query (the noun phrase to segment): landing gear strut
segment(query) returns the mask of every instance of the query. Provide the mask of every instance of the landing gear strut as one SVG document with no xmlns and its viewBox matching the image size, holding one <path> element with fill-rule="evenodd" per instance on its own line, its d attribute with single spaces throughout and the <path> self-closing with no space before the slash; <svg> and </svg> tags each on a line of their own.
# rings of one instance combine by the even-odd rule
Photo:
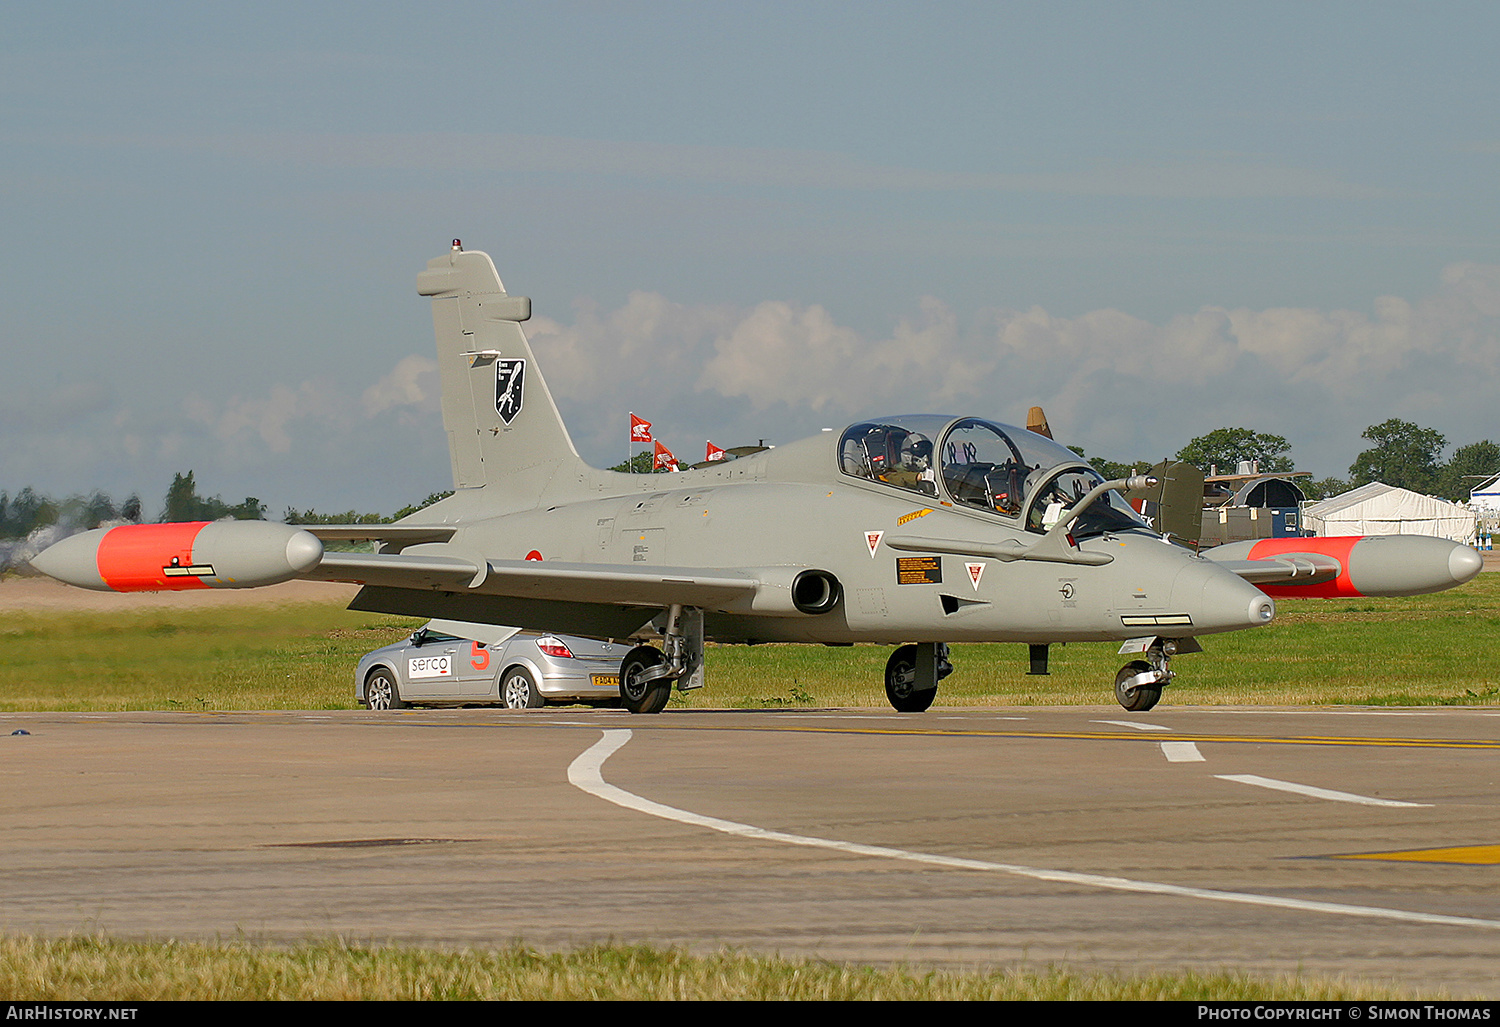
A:
<svg viewBox="0 0 1500 1027">
<path fill-rule="evenodd" d="M 891 705 L 899 712 L 924 712 L 930 707 L 935 697 L 938 681 L 952 673 L 954 668 L 949 659 L 949 649 L 946 643 L 904 644 L 894 652 L 888 661 L 885 673 L 886 694 Z"/>
<path fill-rule="evenodd" d="M 621 664 L 619 689 L 622 706 L 632 713 L 652 714 L 661 712 L 668 702 L 674 681 L 682 691 L 703 686 L 704 612 L 698 608 L 673 605 L 667 610 L 662 628 L 665 652 L 649 645 L 637 646 L 628 653 Z"/>
<path fill-rule="evenodd" d="M 1162 688 L 1176 676 L 1169 666 L 1170 658 L 1177 653 L 1199 652 L 1202 648 L 1191 638 L 1179 640 L 1154 638 L 1142 649 L 1139 642 L 1127 642 L 1121 651 L 1139 651 L 1146 659 L 1130 661 L 1118 672 L 1115 681 L 1115 696 L 1120 705 L 1128 711 L 1138 712 L 1152 709 L 1160 699 Z"/>
<path fill-rule="evenodd" d="M 633 648 L 623 660 L 620 671 L 619 688 L 622 704 L 630 713 L 659 713 L 668 702 L 673 681 L 671 667 L 666 662 L 662 652 L 654 647 L 644 645 Z"/>
</svg>

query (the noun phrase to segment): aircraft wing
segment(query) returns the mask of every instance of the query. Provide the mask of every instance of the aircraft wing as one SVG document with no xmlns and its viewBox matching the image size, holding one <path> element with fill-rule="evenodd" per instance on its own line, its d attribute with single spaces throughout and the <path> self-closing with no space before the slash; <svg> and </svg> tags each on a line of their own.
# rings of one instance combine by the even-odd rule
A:
<svg viewBox="0 0 1500 1027">
<path fill-rule="evenodd" d="M 401 551 L 376 553 L 325 551 L 317 566 L 298 576 L 315 580 L 344 581 L 392 588 L 462 591 L 468 594 L 598 604 L 662 607 L 674 604 L 719 608 L 739 600 L 752 600 L 765 584 L 757 574 L 734 570 L 528 561 L 497 561 L 447 545 L 457 528 L 444 525 L 351 524 L 299 526 L 322 541 L 378 540 Z"/>
<path fill-rule="evenodd" d="M 298 576 L 316 580 L 343 581 L 396 588 L 460 591 L 471 595 L 660 608 L 674 604 L 718 608 L 751 599 L 769 583 L 747 571 L 529 561 L 500 561 L 422 553 L 381 554 L 325 552 L 318 566 Z"/>
<path fill-rule="evenodd" d="M 826 612 L 838 599 L 837 583 L 801 568 L 724 569 L 493 560 L 455 555 L 326 553 L 317 567 L 298 575 L 305 578 L 350 581 L 364 584 L 349 609 L 413 616 L 494 623 L 599 637 L 626 638 L 673 604 L 728 612 L 781 614 Z M 812 575 L 811 584 L 801 581 L 800 575 Z"/>
<path fill-rule="evenodd" d="M 450 525 L 377 524 L 319 524 L 297 525 L 300 529 L 323 541 L 367 541 L 376 540 L 406 545 L 449 541 L 458 529 Z"/>
<path fill-rule="evenodd" d="M 831 612 L 842 596 L 838 581 L 827 571 L 798 566 L 736 568 L 684 567 L 488 559 L 482 552 L 432 537 L 451 538 L 455 531 L 445 526 L 344 525 L 303 527 L 260 520 L 129 525 L 80 533 L 59 542 L 32 560 L 39 570 L 72 584 L 103 591 L 134 591 L 256 587 L 298 578 L 363 584 L 350 608 L 404 615 L 526 627 L 605 637 L 626 637 L 664 609 L 676 605 L 751 616 L 815 615 Z M 372 553 L 327 551 L 322 538 L 375 538 L 401 551 Z"/>
</svg>

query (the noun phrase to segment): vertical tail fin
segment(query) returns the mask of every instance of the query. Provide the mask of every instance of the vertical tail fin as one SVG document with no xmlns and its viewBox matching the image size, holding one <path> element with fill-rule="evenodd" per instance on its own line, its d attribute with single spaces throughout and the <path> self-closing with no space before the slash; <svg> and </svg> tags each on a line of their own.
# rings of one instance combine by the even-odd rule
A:
<svg viewBox="0 0 1500 1027">
<path fill-rule="evenodd" d="M 456 489 L 492 488 L 504 498 L 506 507 L 524 508 L 537 502 L 560 471 L 572 472 L 583 468 L 519 323 L 530 318 L 530 298 L 507 295 L 489 255 L 479 251 L 463 252 L 456 241 L 452 253 L 432 260 L 418 276 L 418 294 L 431 297 L 442 390 L 442 409 Z"/>
</svg>

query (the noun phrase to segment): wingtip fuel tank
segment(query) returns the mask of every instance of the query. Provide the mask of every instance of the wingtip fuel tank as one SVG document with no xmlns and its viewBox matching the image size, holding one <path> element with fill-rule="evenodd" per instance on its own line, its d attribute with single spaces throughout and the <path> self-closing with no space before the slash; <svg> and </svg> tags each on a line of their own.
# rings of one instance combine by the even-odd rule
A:
<svg viewBox="0 0 1500 1027">
<path fill-rule="evenodd" d="M 255 587 L 287 581 L 318 566 L 324 553 L 321 541 L 306 531 L 293 526 L 263 521 L 219 521 L 129 525 L 97 529 L 70 536 L 48 548 L 30 561 L 36 569 L 66 583 L 95 590 L 123 592 Z"/>
<path fill-rule="evenodd" d="M 1333 560 L 1337 567 L 1336 575 L 1320 574 L 1306 584 L 1293 582 L 1261 583 L 1258 587 L 1270 596 L 1287 598 L 1380 597 L 1412 596 L 1445 590 L 1468 582 L 1482 570 L 1483 560 L 1472 547 L 1440 538 L 1411 535 L 1320 537 L 1267 539 L 1216 547 L 1207 554 L 1216 561 L 1294 559 L 1307 556 Z"/>
</svg>

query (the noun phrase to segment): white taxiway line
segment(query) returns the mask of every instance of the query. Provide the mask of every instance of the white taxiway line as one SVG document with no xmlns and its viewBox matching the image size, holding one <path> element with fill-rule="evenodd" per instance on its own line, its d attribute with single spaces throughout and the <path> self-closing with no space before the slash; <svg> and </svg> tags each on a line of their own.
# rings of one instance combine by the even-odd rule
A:
<svg viewBox="0 0 1500 1027">
<path fill-rule="evenodd" d="M 1194 742 L 1188 741 L 1164 741 L 1159 744 L 1166 759 L 1170 762 L 1204 762 L 1205 760 Z"/>
<path fill-rule="evenodd" d="M 605 729 L 602 738 L 573 761 L 568 770 L 569 782 L 583 791 L 621 807 L 665 819 L 741 837 L 954 869 L 995 872 L 1039 880 L 1125 892 L 1144 893 L 1302 911 L 1432 924 L 1500 929 L 1500 920 L 1465 917 L 1189 887 L 940 855 L 787 833 L 702 815 L 645 799 L 602 780 L 602 764 L 632 738 L 631 729 Z"/>
<path fill-rule="evenodd" d="M 1246 774 L 1244 775 L 1214 775 L 1220 779 L 1322 799 L 1365 805 L 1388 807 L 1429 807 L 1433 804 L 1382 799 L 1267 778 L 1257 775 Z"/>
</svg>

